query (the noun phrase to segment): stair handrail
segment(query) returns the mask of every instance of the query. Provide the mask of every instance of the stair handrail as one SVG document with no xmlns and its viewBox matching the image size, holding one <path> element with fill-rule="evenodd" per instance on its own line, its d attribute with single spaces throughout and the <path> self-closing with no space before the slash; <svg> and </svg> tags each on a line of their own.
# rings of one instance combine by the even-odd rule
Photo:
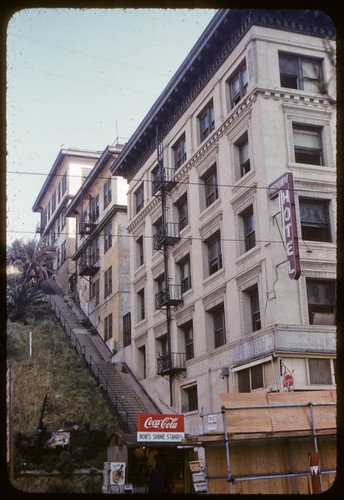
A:
<svg viewBox="0 0 344 500">
<path fill-rule="evenodd" d="M 90 366 L 92 371 L 96 377 L 99 383 L 101 383 L 106 393 L 110 393 L 110 391 L 114 395 L 115 399 L 115 405 L 118 412 L 118 402 L 122 410 L 126 414 L 126 424 L 129 429 L 129 420 L 133 426 L 136 427 L 136 425 L 121 401 L 113 388 L 109 383 L 106 377 L 100 368 L 98 362 L 94 360 L 94 359 L 90 353 L 89 358 L 89 363 L 85 357 L 86 361 Z M 96 366 L 96 375 L 92 368 L 92 363 Z M 102 382 L 100 375 L 103 377 L 104 382 Z M 105 381 L 105 389 L 103 384 Z"/>
</svg>

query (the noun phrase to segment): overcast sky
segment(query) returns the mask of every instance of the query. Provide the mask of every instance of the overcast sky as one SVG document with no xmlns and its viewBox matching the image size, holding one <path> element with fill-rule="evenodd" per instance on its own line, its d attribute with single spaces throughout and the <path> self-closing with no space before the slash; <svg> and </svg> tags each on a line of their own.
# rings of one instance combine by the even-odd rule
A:
<svg viewBox="0 0 344 500">
<path fill-rule="evenodd" d="M 61 148 L 71 148 L 103 151 L 107 145 L 126 142 L 134 132 L 187 55 L 214 15 L 216 10 L 205 9 L 26 9 L 15 13 L 8 25 L 7 38 L 7 239 L 9 245 L 15 238 L 34 239 L 39 215 L 32 212 L 32 206 Z"/>
</svg>

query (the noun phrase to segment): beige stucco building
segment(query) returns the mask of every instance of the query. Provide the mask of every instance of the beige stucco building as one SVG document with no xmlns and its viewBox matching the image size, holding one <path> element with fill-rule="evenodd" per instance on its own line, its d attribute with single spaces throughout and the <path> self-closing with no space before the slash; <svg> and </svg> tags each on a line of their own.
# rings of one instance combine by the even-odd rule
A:
<svg viewBox="0 0 344 500">
<path fill-rule="evenodd" d="M 125 179 L 111 176 L 109 167 L 122 151 L 121 145 L 107 147 L 99 158 L 92 171 L 74 197 L 67 209 L 66 218 L 76 224 L 77 234 L 71 257 L 75 267 L 72 296 L 79 305 L 108 346 L 120 358 L 123 352 L 123 318 L 128 312 L 130 307 L 129 288 L 129 239 L 126 231 L 127 223 L 127 183 Z"/>
<path fill-rule="evenodd" d="M 330 19 L 318 12 L 220 10 L 214 18 L 112 166 L 112 174 L 128 178 L 128 231 L 130 235 L 131 330 L 124 348 L 124 359 L 164 412 L 184 413 L 187 434 L 200 433 L 199 411 L 210 412 L 220 409 L 220 393 L 237 392 L 332 389 L 336 386 L 335 280 L 336 274 L 336 84 L 333 56 L 335 30 Z M 269 186 L 286 172 L 293 175 L 296 224 L 301 270 L 298 280 L 288 277 L 288 259 L 278 198 L 270 199 Z"/>
<path fill-rule="evenodd" d="M 47 246 L 53 246 L 56 250 L 55 263 L 54 261 L 55 278 L 66 294 L 70 292 L 71 278 L 74 273 L 75 264 L 70 257 L 74 253 L 76 233 L 75 220 L 66 218 L 66 211 L 71 200 L 86 178 L 100 156 L 101 152 L 75 150 L 71 149 L 61 149 L 49 173 L 33 206 L 33 211 L 40 213 L 41 220 L 37 230 L 40 234 L 40 238 L 45 241 Z"/>
</svg>

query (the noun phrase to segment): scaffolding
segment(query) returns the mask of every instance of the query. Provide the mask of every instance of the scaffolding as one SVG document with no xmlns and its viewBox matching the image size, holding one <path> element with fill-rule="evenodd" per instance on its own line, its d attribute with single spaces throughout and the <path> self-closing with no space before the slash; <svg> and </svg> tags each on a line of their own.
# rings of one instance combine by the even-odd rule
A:
<svg viewBox="0 0 344 500">
<path fill-rule="evenodd" d="M 297 470 L 293 469 L 292 455 L 290 447 L 291 443 L 313 442 L 314 450 L 308 455 L 318 457 L 319 449 L 319 442 L 336 441 L 335 430 L 331 424 L 325 436 L 317 433 L 314 412 L 316 408 L 336 407 L 336 402 L 331 401 L 325 402 L 308 402 L 300 403 L 274 404 L 260 404 L 229 406 L 223 405 L 220 411 L 207 413 L 201 412 L 203 438 L 207 437 L 211 440 L 211 433 L 206 434 L 205 423 L 205 417 L 212 415 L 221 415 L 223 424 L 224 436 L 220 441 L 216 439 L 207 441 L 203 440 L 203 447 L 225 446 L 226 464 L 226 474 L 208 475 L 207 459 L 205 465 L 209 492 L 209 480 L 216 479 L 225 479 L 228 484 L 228 493 L 233 493 L 233 485 L 239 482 L 287 478 L 291 480 L 292 494 L 298 493 L 295 488 L 294 479 L 298 477 L 310 476 L 312 480 L 313 492 L 323 492 L 322 475 L 336 474 L 336 469 L 331 467 L 320 470 L 320 463 L 312 467 L 312 462 L 307 470 Z M 269 411 L 288 409 L 296 412 L 299 408 L 309 409 L 310 436 L 298 435 L 298 422 L 296 422 L 295 430 L 284 433 L 265 433 L 268 437 L 264 439 L 263 433 L 255 434 L 245 433 L 243 422 L 243 431 L 245 438 L 234 441 L 239 434 L 230 432 L 231 412 L 250 411 L 248 412 L 263 410 Z M 230 453 L 231 447 L 250 445 L 270 445 L 273 444 L 287 444 L 289 470 L 284 472 L 233 474 Z M 256 412 L 252 417 L 252 422 L 257 414 Z M 330 419 L 333 423 L 332 414 Z"/>
</svg>

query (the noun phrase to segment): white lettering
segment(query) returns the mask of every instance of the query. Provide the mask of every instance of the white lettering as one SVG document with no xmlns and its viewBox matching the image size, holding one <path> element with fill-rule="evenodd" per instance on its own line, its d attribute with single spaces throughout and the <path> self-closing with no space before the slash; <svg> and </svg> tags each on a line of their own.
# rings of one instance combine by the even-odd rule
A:
<svg viewBox="0 0 344 500">
<path fill-rule="evenodd" d="M 292 224 L 290 223 L 288 223 L 284 226 L 286 238 L 291 238 L 292 236 L 290 229 L 292 226 Z"/>
<path fill-rule="evenodd" d="M 176 429 L 178 424 L 178 418 L 168 417 L 163 418 L 165 419 L 158 419 L 154 420 L 152 419 L 154 418 L 150 417 L 144 422 L 144 428 L 147 429 Z"/>
<path fill-rule="evenodd" d="M 291 256 L 294 255 L 293 242 L 294 241 L 288 241 L 286 244 L 286 250 L 287 256 Z"/>
</svg>

